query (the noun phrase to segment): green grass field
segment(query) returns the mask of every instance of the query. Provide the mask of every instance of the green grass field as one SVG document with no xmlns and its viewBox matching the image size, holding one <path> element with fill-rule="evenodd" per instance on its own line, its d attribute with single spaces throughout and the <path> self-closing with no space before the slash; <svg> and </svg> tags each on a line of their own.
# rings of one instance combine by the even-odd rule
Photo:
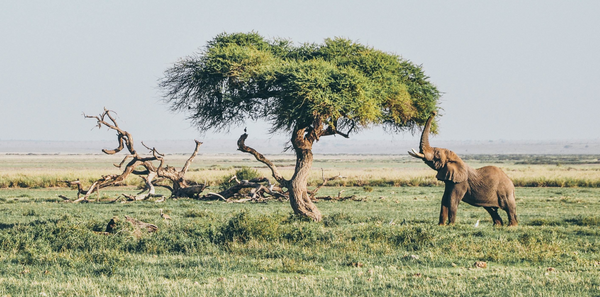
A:
<svg viewBox="0 0 600 297">
<path fill-rule="evenodd" d="M 443 188 L 439 186 L 399 187 L 386 185 L 381 187 L 324 187 L 318 196 L 336 195 L 342 189 L 344 196 L 356 195 L 353 201 L 320 201 L 317 205 L 324 215 L 321 223 L 305 221 L 293 216 L 288 202 L 236 203 L 182 199 L 158 203 L 148 201 L 120 204 L 99 203 L 77 204 L 61 203 L 58 195 L 74 196 L 76 191 L 66 188 L 0 188 L 0 296 L 307 296 L 448 296 L 600 296 L 600 189 L 589 187 L 517 187 L 519 227 L 493 227 L 487 211 L 462 203 L 459 208 L 457 225 L 441 227 L 436 225 Z M 359 171 L 381 173 L 396 163 L 332 159 L 315 166 L 315 178 L 319 178 L 321 166 L 330 173 Z M 219 172 L 215 180 L 231 172 L 230 166 L 251 165 L 247 159 L 239 162 L 198 162 L 196 172 Z M 499 163 L 506 170 L 530 170 L 536 174 L 567 166 L 553 164 L 517 164 Z M 157 225 L 158 233 L 145 234 L 123 220 L 124 214 Z M 92 177 L 104 168 L 80 165 L 64 165 L 64 172 L 87 173 Z M 109 188 L 100 195 L 105 198 L 114 198 L 123 193 L 135 193 L 136 187 Z M 101 234 L 112 216 L 119 216 L 115 234 Z M 406 171 L 428 169 L 422 164 L 404 162 Z M 159 215 L 161 208 L 174 219 L 167 223 Z M 573 164 L 579 170 L 595 168 L 593 164 Z M 49 172 L 32 165 L 31 172 L 44 175 Z M 488 268 L 474 268 L 475 261 L 485 261 Z M 432 170 L 423 170 L 423 174 L 435 175 Z M 55 161 L 49 160 L 48 167 L 52 170 Z M 202 169 L 218 167 L 226 168 L 222 170 Z M 468 161 L 482 164 L 489 161 Z"/>
</svg>

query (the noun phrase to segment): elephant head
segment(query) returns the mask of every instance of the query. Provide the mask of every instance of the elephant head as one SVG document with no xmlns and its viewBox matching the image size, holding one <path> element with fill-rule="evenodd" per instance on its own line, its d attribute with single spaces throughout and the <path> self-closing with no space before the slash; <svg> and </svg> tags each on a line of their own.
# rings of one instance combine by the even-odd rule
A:
<svg viewBox="0 0 600 297">
<path fill-rule="evenodd" d="M 444 148 L 431 147 L 429 144 L 429 135 L 432 122 L 436 114 L 435 110 L 427 121 L 422 133 L 420 143 L 420 151 L 416 152 L 414 149 L 408 152 L 411 156 L 421 159 L 430 167 L 438 172 L 436 178 L 441 181 L 450 181 L 456 183 L 460 183 L 466 181 L 468 177 L 469 168 L 454 152 Z"/>
</svg>

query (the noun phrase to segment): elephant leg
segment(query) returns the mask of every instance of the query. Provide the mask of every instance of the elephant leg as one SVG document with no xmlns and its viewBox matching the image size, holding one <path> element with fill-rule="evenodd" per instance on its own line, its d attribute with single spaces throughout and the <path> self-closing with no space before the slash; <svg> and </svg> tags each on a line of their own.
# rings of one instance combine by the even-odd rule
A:
<svg viewBox="0 0 600 297">
<path fill-rule="evenodd" d="M 438 225 L 445 225 L 448 219 L 448 211 L 451 203 L 450 202 L 451 194 L 452 190 L 452 186 L 448 184 L 446 184 L 444 193 L 442 198 L 441 207 L 439 218 L 439 222 Z"/>
<path fill-rule="evenodd" d="M 516 216 L 516 211 L 514 209 L 510 211 L 508 210 L 507 209 L 507 213 L 509 220 L 509 226 L 516 226 L 518 225 L 517 214 Z"/>
<path fill-rule="evenodd" d="M 494 207 L 484 207 L 486 211 L 490 214 L 493 220 L 494 224 L 494 226 L 502 226 L 503 224 L 502 219 L 498 213 L 497 212 L 498 208 Z"/>
<path fill-rule="evenodd" d="M 458 203 L 459 201 L 456 202 L 452 201 L 451 205 L 448 210 L 448 217 L 449 223 L 450 225 L 454 225 L 456 220 L 456 215 L 458 207 Z"/>
<path fill-rule="evenodd" d="M 448 207 L 446 206 L 442 203 L 439 219 L 439 221 L 438 225 L 445 225 L 448 218 Z"/>
<path fill-rule="evenodd" d="M 517 226 L 518 222 L 516 212 L 516 203 L 514 195 L 514 191 L 511 196 L 510 196 L 504 209 L 507 213 L 509 222 L 509 226 Z"/>
<path fill-rule="evenodd" d="M 454 224 L 456 220 L 456 216 L 458 205 L 465 195 L 467 191 L 467 186 L 465 183 L 461 183 L 455 184 L 451 182 L 446 182 L 446 186 L 451 188 L 449 200 L 448 213 L 448 218 L 449 224 Z"/>
</svg>

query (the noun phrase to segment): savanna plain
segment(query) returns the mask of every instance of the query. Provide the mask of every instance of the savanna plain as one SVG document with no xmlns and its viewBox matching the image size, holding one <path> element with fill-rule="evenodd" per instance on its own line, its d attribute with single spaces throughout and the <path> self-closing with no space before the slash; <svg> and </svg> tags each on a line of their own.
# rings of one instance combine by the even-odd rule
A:
<svg viewBox="0 0 600 297">
<path fill-rule="evenodd" d="M 264 202 L 227 203 L 219 200 L 181 199 L 158 202 L 154 199 L 127 203 L 108 203 L 121 195 L 136 193 L 141 185 L 140 178 L 130 177 L 123 186 L 104 189 L 88 203 L 65 203 L 59 194 L 74 199 L 77 191 L 61 181 L 80 179 L 86 186 L 102 175 L 120 172 L 111 164 L 120 162 L 119 156 L 0 154 L 0 296 L 413 296 L 600 296 L 600 155 L 467 155 L 462 158 L 474 168 L 492 164 L 501 167 L 515 183 L 519 227 L 494 227 L 486 210 L 462 203 L 459 207 L 457 224 L 453 226 L 436 226 L 444 186 L 435 180 L 435 172 L 420 161 L 403 155 L 316 155 L 310 186 L 317 187 L 324 177 L 339 175 L 345 177 L 331 181 L 317 193 L 317 205 L 323 214 L 323 221 L 316 223 L 293 216 L 289 202 L 275 199 Z M 211 186 L 203 192 L 218 192 L 220 186 L 239 170 L 250 168 L 270 178 L 268 169 L 246 155 L 198 155 L 187 175 L 191 179 Z M 291 176 L 294 163 L 293 155 L 269 156 L 287 177 Z M 156 225 L 159 231 L 152 233 L 141 232 L 124 219 L 125 215 Z M 189 156 L 173 154 L 165 157 L 171 165 L 181 166 Z M 112 217 L 119 217 L 112 234 L 103 233 Z M 160 215 L 160 208 L 173 219 L 167 222 Z"/>
</svg>

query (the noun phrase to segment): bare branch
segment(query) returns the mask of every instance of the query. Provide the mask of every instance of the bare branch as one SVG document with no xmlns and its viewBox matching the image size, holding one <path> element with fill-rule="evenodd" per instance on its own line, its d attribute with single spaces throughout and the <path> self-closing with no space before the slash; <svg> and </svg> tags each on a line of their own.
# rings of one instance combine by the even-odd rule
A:
<svg viewBox="0 0 600 297">
<path fill-rule="evenodd" d="M 352 125 L 348 131 L 349 132 L 344 133 L 340 131 L 337 130 L 337 128 L 331 125 L 329 126 L 323 131 L 322 136 L 339 135 L 340 135 L 345 138 L 349 138 L 349 135 L 355 127 L 356 123 L 353 121 L 352 120 Z"/>
<path fill-rule="evenodd" d="M 72 202 L 69 198 L 63 195 L 58 195 L 58 197 L 62 198 L 64 202 L 70 203 L 71 202 Z"/>
<path fill-rule="evenodd" d="M 126 146 L 131 154 L 135 156 L 136 152 L 133 146 L 133 139 L 130 134 L 126 131 L 120 129 L 114 117 L 110 113 L 112 112 L 105 108 L 103 113 L 98 116 L 92 116 L 84 114 L 84 118 L 92 118 L 96 119 L 98 128 L 101 128 L 103 125 L 110 129 L 117 131 L 118 139 L 119 146 L 115 149 L 111 150 L 103 149 L 102 151 L 107 154 L 115 154 L 119 152 Z M 108 117 L 112 123 L 105 121 L 105 117 Z"/>
<path fill-rule="evenodd" d="M 115 167 L 120 168 L 121 168 L 121 167 L 126 161 L 127 160 L 130 158 L 136 157 L 133 155 L 126 155 L 122 161 L 117 165 L 118 164 L 113 164 Z"/>
<path fill-rule="evenodd" d="M 203 143 L 197 140 L 194 140 L 196 144 L 194 152 L 192 154 L 185 163 L 181 170 L 182 173 L 184 174 L 188 171 L 189 167 L 193 161 L 197 154 L 199 149 L 200 145 L 204 144 Z"/>
<path fill-rule="evenodd" d="M 273 176 L 282 186 L 287 187 L 289 181 L 284 178 L 279 172 L 276 166 L 263 155 L 258 152 L 254 149 L 245 145 L 245 141 L 249 134 L 245 133 L 240 136 L 237 143 L 238 145 L 238 150 L 251 154 L 260 162 L 268 166 L 271 171 Z"/>
<path fill-rule="evenodd" d="M 210 195 L 218 197 L 224 200 L 225 201 L 229 201 L 221 195 L 216 193 L 210 192 L 206 195 Z"/>
<path fill-rule="evenodd" d="M 316 194 L 328 181 L 338 179 L 345 178 L 339 174 L 336 176 L 331 177 L 327 178 L 324 177 L 324 172 L 323 168 L 321 168 L 322 172 L 322 177 L 323 181 L 321 185 L 309 192 L 310 197 L 313 201 Z"/>
</svg>

